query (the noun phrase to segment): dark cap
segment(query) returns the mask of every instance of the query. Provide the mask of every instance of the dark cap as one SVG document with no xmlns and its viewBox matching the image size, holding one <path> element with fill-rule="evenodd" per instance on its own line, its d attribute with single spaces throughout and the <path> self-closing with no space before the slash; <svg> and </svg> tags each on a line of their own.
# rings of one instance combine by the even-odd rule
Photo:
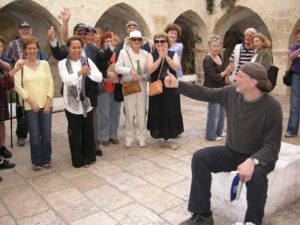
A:
<svg viewBox="0 0 300 225">
<path fill-rule="evenodd" d="M 134 20 L 133 22 L 132 20 L 128 22 L 125 27 L 127 28 L 128 27 L 133 25 L 134 26 L 138 27 L 138 25 Z"/>
<path fill-rule="evenodd" d="M 97 33 L 95 29 L 93 28 L 95 27 L 89 26 L 87 27 L 88 31 L 89 32 L 94 31 L 92 32 Z"/>
<path fill-rule="evenodd" d="M 27 21 L 22 21 L 19 25 L 19 29 L 26 28 L 24 27 L 31 28 L 31 24 Z"/>
<path fill-rule="evenodd" d="M 252 78 L 257 79 L 268 79 L 267 72 L 267 71 L 263 65 L 259 63 L 255 62 L 248 62 L 243 65 L 240 70 L 247 74 L 248 75 Z"/>
<path fill-rule="evenodd" d="M 73 32 L 74 30 L 74 32 L 77 31 L 84 29 L 86 29 L 88 32 L 88 28 L 85 24 L 81 23 L 78 23 L 74 28 Z"/>
</svg>

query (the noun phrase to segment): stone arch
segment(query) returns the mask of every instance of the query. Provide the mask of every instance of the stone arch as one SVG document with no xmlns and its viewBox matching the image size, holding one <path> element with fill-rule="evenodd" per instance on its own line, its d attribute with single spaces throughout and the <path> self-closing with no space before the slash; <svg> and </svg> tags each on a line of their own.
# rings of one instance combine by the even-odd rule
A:
<svg viewBox="0 0 300 225">
<path fill-rule="evenodd" d="M 182 68 L 184 74 L 190 74 L 192 73 L 201 74 L 202 69 L 201 64 L 202 66 L 202 58 L 199 54 L 202 49 L 202 42 L 206 42 L 208 33 L 205 23 L 203 21 L 197 13 L 191 10 L 187 10 L 179 15 L 173 22 L 181 26 L 182 30 L 182 36 L 180 41 L 182 42 L 184 46 L 182 58 Z M 190 53 L 194 52 L 194 54 Z"/>
<path fill-rule="evenodd" d="M 7 43 L 12 40 L 19 36 L 18 29 L 18 25 L 21 21 L 26 20 L 31 23 L 33 32 L 33 36 L 37 37 L 41 46 L 45 49 L 46 52 L 49 57 L 48 61 L 51 67 L 52 73 L 54 80 L 55 88 L 55 96 L 59 95 L 59 90 L 61 86 L 61 80 L 58 74 L 57 69 L 57 63 L 51 55 L 48 39 L 47 32 L 50 26 L 54 26 L 55 30 L 60 31 L 61 29 L 59 22 L 55 18 L 47 9 L 33 1 L 29 0 L 21 0 L 19 1 L 12 1 L 0 9 L 0 35 L 3 35 L 7 41 Z M 57 39 L 61 41 L 60 32 L 56 32 Z"/>
<path fill-rule="evenodd" d="M 213 33 L 220 35 L 223 40 L 224 54 L 224 60 L 226 65 L 228 63 L 228 59 L 235 45 L 242 42 L 244 37 L 244 30 L 250 27 L 254 27 L 257 31 L 262 33 L 267 36 L 272 41 L 271 35 L 265 23 L 257 13 L 248 8 L 240 6 L 236 6 L 230 13 L 225 13 L 218 21 Z"/>
<path fill-rule="evenodd" d="M 100 27 L 104 32 L 109 30 L 113 32 L 119 36 L 121 41 L 122 40 L 127 36 L 125 27 L 126 23 L 130 20 L 132 20 L 138 23 L 139 24 L 139 28 L 144 35 L 144 36 L 149 37 L 151 36 L 148 25 L 147 24 L 144 19 L 140 13 L 130 6 L 124 3 L 120 3 L 115 5 L 111 7 L 103 13 L 97 22 L 95 26 Z M 115 21 L 119 21 L 116 24 Z"/>
<path fill-rule="evenodd" d="M 60 30 L 60 24 L 50 12 L 45 8 L 37 3 L 30 0 L 23 0 L 19 1 L 13 1 L 9 3 L 0 9 L 0 21 L 1 25 L 0 32 L 7 40 L 11 40 L 18 36 L 18 30 L 17 26 L 22 20 L 26 20 L 30 22 L 32 26 L 33 30 L 33 36 L 36 36 L 39 40 L 40 44 L 44 47 L 47 45 L 48 41 L 47 32 L 50 26 L 54 26 L 56 30 Z M 60 40 L 60 35 L 58 31 L 57 35 Z"/>
</svg>

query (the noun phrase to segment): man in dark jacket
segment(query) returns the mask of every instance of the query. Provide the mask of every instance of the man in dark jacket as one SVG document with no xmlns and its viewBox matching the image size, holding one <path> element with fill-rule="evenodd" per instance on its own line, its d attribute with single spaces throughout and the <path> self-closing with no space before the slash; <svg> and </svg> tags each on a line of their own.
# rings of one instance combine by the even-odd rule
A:
<svg viewBox="0 0 300 225">
<path fill-rule="evenodd" d="M 180 225 L 213 225 L 213 221 L 210 203 L 211 172 L 215 173 L 225 171 L 227 172 L 237 170 L 241 181 L 245 183 L 247 188 L 247 201 L 248 205 L 245 217 L 245 222 L 251 222 L 257 225 L 261 225 L 264 214 L 264 208 L 267 196 L 267 174 L 273 170 L 280 150 L 282 130 L 282 110 L 278 101 L 267 93 L 271 88 L 271 84 L 267 77 L 267 71 L 260 63 L 251 62 L 243 65 L 235 78 L 236 86 L 232 85 L 221 88 L 210 88 L 190 85 L 184 82 L 178 82 L 174 76 L 170 74 L 165 80 L 165 86 L 171 88 L 178 88 L 179 92 L 191 98 L 202 101 L 210 101 L 219 103 L 225 108 L 227 117 L 227 137 L 225 146 L 208 147 L 195 152 L 192 159 L 192 180 L 188 210 L 193 213 L 192 217 L 188 220 L 181 223 Z"/>
</svg>

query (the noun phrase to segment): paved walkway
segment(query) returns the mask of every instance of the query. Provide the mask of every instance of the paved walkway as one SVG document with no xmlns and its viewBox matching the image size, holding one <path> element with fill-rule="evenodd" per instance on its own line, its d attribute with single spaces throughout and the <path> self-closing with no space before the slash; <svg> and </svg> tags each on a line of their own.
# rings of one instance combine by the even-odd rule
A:
<svg viewBox="0 0 300 225">
<path fill-rule="evenodd" d="M 54 113 L 52 126 L 53 168 L 36 172 L 32 170 L 30 160 L 29 140 L 26 140 L 26 147 L 20 148 L 16 144 L 12 150 L 13 156 L 11 161 L 16 163 L 16 168 L 0 171 L 3 180 L 0 184 L 0 224 L 6 225 L 17 224 L 24 224 L 61 225 L 65 224 L 80 225 L 130 225 L 158 225 L 177 224 L 191 215 L 186 211 L 191 179 L 190 162 L 193 152 L 200 148 L 224 143 L 224 141 L 214 142 L 205 141 L 204 136 L 205 129 L 207 104 L 182 97 L 182 111 L 184 120 L 185 132 L 176 141 L 181 147 L 176 151 L 167 148 L 157 149 L 150 147 L 155 141 L 148 136 L 147 147 L 143 149 L 136 146 L 127 150 L 124 146 L 124 118 L 122 114 L 119 129 L 121 144 L 103 147 L 104 157 L 97 157 L 97 162 L 87 169 L 76 169 L 71 166 L 70 154 L 66 132 L 67 122 L 63 112 Z M 300 199 L 294 204 L 279 212 L 267 221 L 264 225 L 291 225 L 300 224 Z M 284 112 L 284 130 L 288 119 L 289 101 L 288 96 L 280 96 L 279 100 L 282 104 Z M 234 221 L 228 221 L 215 215 L 215 225 L 230 225 Z M 292 139 L 283 139 L 283 141 L 293 144 L 300 145 L 300 136 Z M 11 131 L 7 129 L 7 137 Z"/>
</svg>

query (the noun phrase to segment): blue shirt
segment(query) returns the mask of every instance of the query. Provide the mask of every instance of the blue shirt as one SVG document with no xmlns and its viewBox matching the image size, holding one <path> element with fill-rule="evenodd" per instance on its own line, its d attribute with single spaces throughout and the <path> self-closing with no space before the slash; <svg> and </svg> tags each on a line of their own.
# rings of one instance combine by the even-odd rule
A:
<svg viewBox="0 0 300 225">
<path fill-rule="evenodd" d="M 177 71 L 176 72 L 177 79 L 178 78 L 182 78 L 183 74 L 181 64 L 181 60 L 183 48 L 183 44 L 181 43 L 176 42 L 171 48 L 168 49 L 171 51 L 175 51 L 177 54 L 179 58 L 179 67 Z"/>
</svg>

